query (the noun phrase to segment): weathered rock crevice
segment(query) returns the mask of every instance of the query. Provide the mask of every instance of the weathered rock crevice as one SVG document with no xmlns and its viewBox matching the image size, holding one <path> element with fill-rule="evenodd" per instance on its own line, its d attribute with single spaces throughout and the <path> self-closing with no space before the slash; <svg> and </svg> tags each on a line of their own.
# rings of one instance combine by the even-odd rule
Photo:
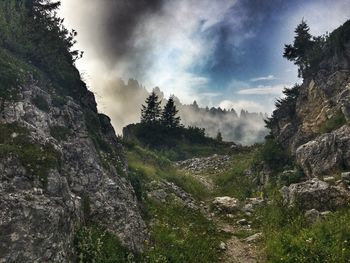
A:
<svg viewBox="0 0 350 263">
<path fill-rule="evenodd" d="M 127 164 L 125 155 L 108 117 L 97 113 L 94 95 L 88 91 L 77 101 L 70 97 L 60 96 L 59 104 L 57 100 L 58 94 L 49 93 L 34 81 L 19 87 L 19 99 L 15 101 L 5 101 L 0 122 L 5 131 L 11 125 L 20 127 L 18 132 L 0 134 L 4 143 L 0 145 L 0 200 L 0 231 L 1 235 L 0 250 L 0 262 L 71 262 L 74 258 L 73 238 L 76 231 L 87 220 L 99 224 L 118 237 L 126 247 L 136 252 L 140 252 L 147 235 L 144 222 L 141 218 L 133 188 L 127 178 Z M 89 211 L 85 211 L 86 201 L 88 200 Z M 53 153 L 47 151 L 48 145 Z"/>
</svg>

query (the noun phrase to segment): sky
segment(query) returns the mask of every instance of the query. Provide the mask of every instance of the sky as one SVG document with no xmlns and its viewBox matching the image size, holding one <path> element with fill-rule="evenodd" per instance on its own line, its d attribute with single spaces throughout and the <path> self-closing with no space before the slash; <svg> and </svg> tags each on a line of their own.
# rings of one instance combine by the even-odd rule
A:
<svg viewBox="0 0 350 263">
<path fill-rule="evenodd" d="M 238 112 L 242 107 L 246 110 L 271 113 L 276 99 L 281 96 L 283 89 L 301 81 L 297 76 L 297 69 L 293 64 L 282 57 L 284 45 L 292 42 L 294 37 L 294 29 L 301 20 L 305 19 L 309 25 L 313 35 L 320 35 L 333 30 L 350 18 L 350 0 L 168 0 L 62 0 L 62 5 L 59 15 L 65 18 L 65 26 L 78 30 L 77 48 L 85 52 L 83 59 L 77 61 L 77 66 L 80 70 L 84 79 L 96 94 L 102 110 L 112 105 L 104 105 L 103 100 L 105 87 L 118 78 L 126 79 L 135 78 L 150 91 L 157 86 L 168 96 L 174 93 L 184 103 L 190 103 L 196 99 L 200 106 L 214 106 L 228 109 L 234 107 Z"/>
</svg>

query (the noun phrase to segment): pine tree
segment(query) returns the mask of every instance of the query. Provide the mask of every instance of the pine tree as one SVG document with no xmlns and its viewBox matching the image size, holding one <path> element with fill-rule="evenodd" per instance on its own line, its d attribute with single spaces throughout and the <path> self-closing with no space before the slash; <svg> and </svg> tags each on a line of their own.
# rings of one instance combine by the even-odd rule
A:
<svg viewBox="0 0 350 263">
<path fill-rule="evenodd" d="M 161 120 L 161 124 L 166 127 L 169 128 L 175 128 L 180 126 L 180 117 L 176 116 L 178 112 L 178 111 L 174 102 L 174 100 L 173 96 L 171 96 L 166 104 L 162 113 Z"/>
<path fill-rule="evenodd" d="M 298 77 L 304 77 L 307 71 L 310 67 L 310 57 L 309 55 L 311 50 L 313 49 L 314 43 L 312 35 L 309 33 L 310 29 L 306 22 L 303 19 L 302 21 L 295 30 L 295 36 L 293 45 L 285 45 L 283 57 L 284 57 L 291 61 L 294 61 L 294 64 L 298 66 Z"/>
<path fill-rule="evenodd" d="M 216 138 L 217 141 L 222 142 L 223 140 L 222 135 L 220 131 L 218 131 Z"/>
<path fill-rule="evenodd" d="M 142 104 L 141 115 L 141 123 L 148 124 L 155 124 L 159 122 L 159 118 L 161 114 L 160 102 L 158 97 L 154 91 L 153 91 L 146 100 L 146 106 Z"/>
</svg>

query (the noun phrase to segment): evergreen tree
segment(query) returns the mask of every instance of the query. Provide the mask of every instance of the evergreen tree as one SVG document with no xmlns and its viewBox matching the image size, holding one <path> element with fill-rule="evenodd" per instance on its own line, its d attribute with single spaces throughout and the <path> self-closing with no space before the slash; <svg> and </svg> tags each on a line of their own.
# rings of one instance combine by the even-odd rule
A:
<svg viewBox="0 0 350 263">
<path fill-rule="evenodd" d="M 222 135 L 220 131 L 218 131 L 216 138 L 217 141 L 222 142 L 223 140 Z"/>
<path fill-rule="evenodd" d="M 174 100 L 173 96 L 171 96 L 166 104 L 162 113 L 161 120 L 161 124 L 166 127 L 169 128 L 175 128 L 180 126 L 180 117 L 176 116 L 178 112 L 178 111 L 174 102 Z"/>
<path fill-rule="evenodd" d="M 153 91 L 146 100 L 146 106 L 142 104 L 141 115 L 141 123 L 148 124 L 155 124 L 159 122 L 159 118 L 161 114 L 160 102 L 158 97 L 154 91 Z"/>
<path fill-rule="evenodd" d="M 283 57 L 284 57 L 291 61 L 294 61 L 294 64 L 298 66 L 298 77 L 304 77 L 306 72 L 310 67 L 310 61 L 311 59 L 309 55 L 311 52 L 315 43 L 311 34 L 309 33 L 310 29 L 306 22 L 303 19 L 302 21 L 295 30 L 295 36 L 293 45 L 290 44 L 285 46 Z"/>
</svg>

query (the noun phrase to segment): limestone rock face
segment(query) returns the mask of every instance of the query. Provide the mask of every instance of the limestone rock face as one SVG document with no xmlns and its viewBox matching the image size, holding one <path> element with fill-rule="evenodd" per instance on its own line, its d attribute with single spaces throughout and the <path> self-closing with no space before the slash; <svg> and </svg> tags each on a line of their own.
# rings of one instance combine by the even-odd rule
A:
<svg viewBox="0 0 350 263">
<path fill-rule="evenodd" d="M 330 133 L 324 134 L 305 144 L 299 147 L 296 151 L 296 159 L 298 163 L 303 169 L 307 176 L 311 177 L 320 176 L 331 172 L 335 170 L 339 167 L 350 167 L 350 127 L 346 125 L 339 129 Z"/>
<path fill-rule="evenodd" d="M 350 196 L 349 192 L 339 187 L 331 186 L 327 183 L 316 178 L 297 184 L 293 184 L 288 187 L 284 186 L 281 190 L 284 200 L 285 204 L 292 206 L 297 206 L 304 210 L 308 210 L 315 209 L 319 211 L 334 210 L 338 208 L 344 207 L 348 205 L 350 200 Z"/>
<path fill-rule="evenodd" d="M 290 151 L 291 155 L 296 158 L 306 174 L 310 177 L 315 176 L 321 176 L 328 173 L 333 170 L 340 170 L 349 168 L 350 159 L 348 153 L 349 135 L 345 133 L 349 131 L 350 109 L 350 39 L 346 33 L 339 35 L 339 43 L 320 58 L 320 63 L 312 69 L 312 71 L 305 76 L 303 82 L 297 90 L 291 102 L 285 102 L 277 109 L 273 113 L 274 118 L 271 127 L 272 134 L 285 149 Z M 330 129 L 325 130 L 324 125 L 328 122 L 341 117 L 345 119 L 347 123 L 334 121 Z M 348 22 L 343 25 L 344 32 L 350 27 L 350 23 Z M 345 126 L 340 129 L 341 124 Z M 323 134 L 328 131 L 330 134 Z"/>
<path fill-rule="evenodd" d="M 143 242 L 147 237 L 145 226 L 140 214 L 134 192 L 127 178 L 127 164 L 122 147 L 115 134 L 108 117 L 97 113 L 95 100 L 93 94 L 87 91 L 78 102 L 69 97 L 64 97 L 58 104 L 55 95 L 33 82 L 20 87 L 19 100 L 10 102 L 4 102 L 0 117 L 0 126 L 15 125 L 26 131 L 25 146 L 17 145 L 16 151 L 10 154 L 0 154 L 0 262 L 74 262 L 73 240 L 75 231 L 81 226 L 84 221 L 89 220 L 107 228 L 110 232 L 118 236 L 123 244 L 134 251 L 141 251 Z M 46 148 L 55 153 L 55 164 L 42 171 L 49 159 Z M 21 153 L 24 147 L 33 147 L 33 155 L 28 152 Z M 22 135 L 13 132 L 10 138 L 15 138 Z M 33 159 L 38 151 L 41 159 Z M 7 149 L 5 144 L 2 149 Z M 3 138 L 9 141 L 13 139 Z"/>
</svg>

